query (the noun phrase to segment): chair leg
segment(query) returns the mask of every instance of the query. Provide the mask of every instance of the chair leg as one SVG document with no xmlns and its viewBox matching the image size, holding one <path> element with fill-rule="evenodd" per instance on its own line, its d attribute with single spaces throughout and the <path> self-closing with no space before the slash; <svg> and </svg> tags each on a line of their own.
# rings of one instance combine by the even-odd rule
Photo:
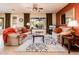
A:
<svg viewBox="0 0 79 59">
<path fill-rule="evenodd" d="M 62 36 L 62 47 L 64 44 L 64 38 Z"/>
<path fill-rule="evenodd" d="M 68 44 L 68 53 L 70 54 L 71 45 L 69 41 Z"/>
</svg>

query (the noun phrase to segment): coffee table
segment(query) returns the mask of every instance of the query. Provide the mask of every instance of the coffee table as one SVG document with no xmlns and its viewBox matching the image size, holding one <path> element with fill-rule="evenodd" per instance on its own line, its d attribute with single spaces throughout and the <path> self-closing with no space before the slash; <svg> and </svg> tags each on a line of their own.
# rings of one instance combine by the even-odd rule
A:
<svg viewBox="0 0 79 59">
<path fill-rule="evenodd" d="M 42 40 L 44 44 L 44 35 L 33 35 L 33 44 L 35 40 L 35 37 L 42 37 L 43 39 Z"/>
</svg>

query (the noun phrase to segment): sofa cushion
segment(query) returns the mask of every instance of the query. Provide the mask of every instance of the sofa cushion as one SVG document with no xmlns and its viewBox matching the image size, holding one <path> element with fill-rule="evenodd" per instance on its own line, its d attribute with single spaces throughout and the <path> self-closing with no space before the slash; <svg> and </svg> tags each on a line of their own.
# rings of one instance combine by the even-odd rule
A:
<svg viewBox="0 0 79 59">
<path fill-rule="evenodd" d="M 28 35 L 24 34 L 20 34 L 21 39 L 22 38 L 24 38 Z"/>
<path fill-rule="evenodd" d="M 8 38 L 17 38 L 19 35 L 20 34 L 14 33 L 9 33 L 8 36 Z"/>
<path fill-rule="evenodd" d="M 65 32 L 66 32 L 70 30 L 72 28 L 65 26 L 60 26 L 60 27 L 64 33 Z"/>
<path fill-rule="evenodd" d="M 28 30 L 26 27 L 18 27 L 17 30 L 17 32 L 21 34 L 29 31 Z"/>
<path fill-rule="evenodd" d="M 28 29 L 25 27 L 22 28 L 22 33 L 28 32 Z"/>
<path fill-rule="evenodd" d="M 58 33 L 62 32 L 62 29 L 60 28 L 56 28 L 55 27 L 54 32 Z"/>
</svg>

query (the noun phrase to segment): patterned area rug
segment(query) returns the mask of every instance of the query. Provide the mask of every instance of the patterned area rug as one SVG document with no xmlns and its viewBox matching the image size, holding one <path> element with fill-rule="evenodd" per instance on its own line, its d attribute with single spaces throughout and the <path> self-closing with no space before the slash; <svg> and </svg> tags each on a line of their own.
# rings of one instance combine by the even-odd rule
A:
<svg viewBox="0 0 79 59">
<path fill-rule="evenodd" d="M 33 52 L 49 52 L 62 51 L 63 52 L 67 50 L 61 46 L 61 45 L 57 43 L 56 39 L 52 38 L 54 37 L 50 35 L 45 35 L 44 38 L 45 36 L 44 40 L 45 42 L 43 44 L 42 37 L 37 37 L 35 38 L 35 42 L 33 44 L 33 39 L 32 35 L 28 35 L 23 41 L 23 44 L 19 46 L 16 50 L 16 51 L 20 51 Z"/>
<path fill-rule="evenodd" d="M 62 51 L 62 52 L 66 51 L 63 47 L 62 48 L 60 44 L 52 45 L 44 44 L 34 43 L 36 44 L 32 44 L 26 48 L 26 52 L 49 52 Z M 37 45 L 37 46 L 36 47 L 36 45 Z"/>
</svg>

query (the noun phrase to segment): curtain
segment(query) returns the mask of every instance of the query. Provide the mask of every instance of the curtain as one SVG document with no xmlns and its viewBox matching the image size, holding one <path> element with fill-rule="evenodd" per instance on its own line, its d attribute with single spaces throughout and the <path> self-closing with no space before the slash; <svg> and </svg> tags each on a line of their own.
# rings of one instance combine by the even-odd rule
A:
<svg viewBox="0 0 79 59">
<path fill-rule="evenodd" d="M 24 25 L 25 27 L 27 23 L 30 22 L 30 14 L 28 13 L 24 13 Z"/>
<path fill-rule="evenodd" d="M 49 33 L 49 25 L 52 25 L 52 13 L 46 13 L 46 23 L 47 21 L 46 26 L 46 32 Z"/>
<path fill-rule="evenodd" d="M 11 14 L 9 13 L 5 13 L 5 28 L 6 28 L 10 27 L 10 23 L 11 21 L 10 20 Z"/>
</svg>

